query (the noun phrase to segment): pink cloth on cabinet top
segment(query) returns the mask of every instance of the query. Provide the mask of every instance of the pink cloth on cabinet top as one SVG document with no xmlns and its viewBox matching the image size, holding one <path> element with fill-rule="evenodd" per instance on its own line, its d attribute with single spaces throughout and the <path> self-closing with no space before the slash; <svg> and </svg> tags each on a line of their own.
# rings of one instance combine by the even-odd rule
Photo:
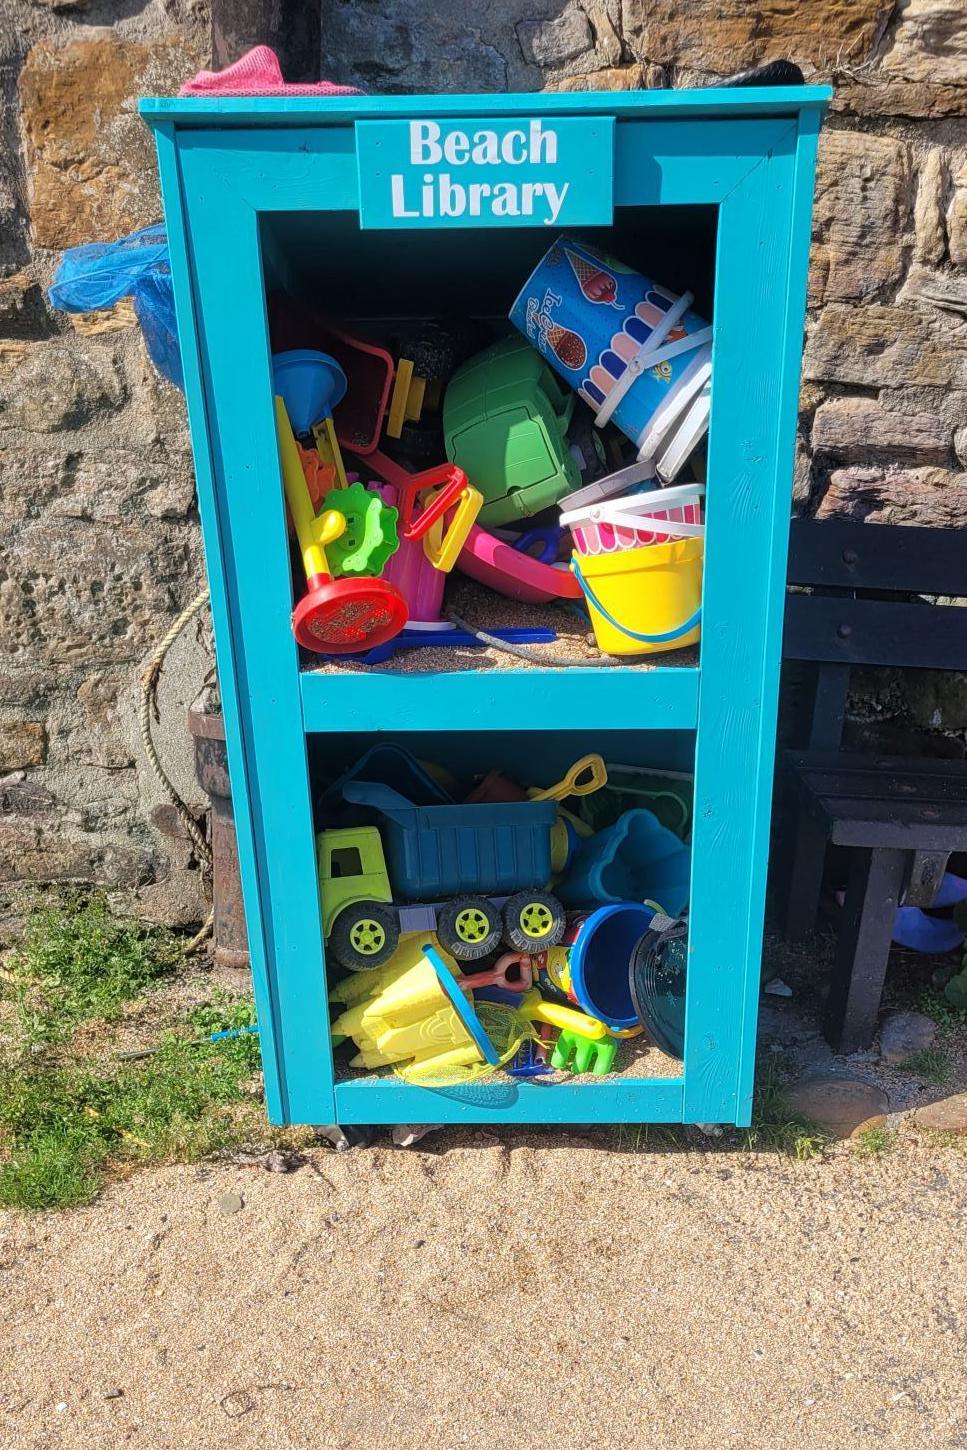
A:
<svg viewBox="0 0 967 1450">
<path fill-rule="evenodd" d="M 365 94 L 356 87 L 337 85 L 328 81 L 307 84 L 287 83 L 283 78 L 278 58 L 269 46 L 259 45 L 250 50 L 235 63 L 221 71 L 202 70 L 182 86 L 178 94 L 182 96 L 213 96 L 236 97 L 278 96 L 345 96 Z"/>
</svg>

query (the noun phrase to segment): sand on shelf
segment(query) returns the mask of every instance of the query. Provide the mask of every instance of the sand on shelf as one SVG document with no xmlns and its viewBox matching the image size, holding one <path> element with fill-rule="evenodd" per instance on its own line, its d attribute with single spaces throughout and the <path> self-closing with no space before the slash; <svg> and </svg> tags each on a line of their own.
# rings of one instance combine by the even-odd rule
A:
<svg viewBox="0 0 967 1450">
<path fill-rule="evenodd" d="M 456 615 L 472 627 L 486 631 L 511 628 L 540 627 L 556 630 L 557 639 L 553 644 L 525 646 L 535 667 L 553 667 L 554 659 L 563 659 L 576 666 L 591 665 L 610 659 L 612 665 L 647 670 L 659 667 L 696 667 L 699 653 L 696 648 L 668 652 L 645 658 L 614 659 L 600 654 L 588 620 L 578 603 L 565 601 L 544 605 L 525 604 L 506 598 L 485 587 L 457 576 L 448 584 L 444 616 Z M 329 674 L 382 672 L 408 674 L 527 669 L 529 662 L 490 646 L 462 648 L 424 648 L 401 650 L 382 665 L 367 665 L 349 656 L 333 661 L 306 654 L 303 666 L 313 673 Z"/>
</svg>

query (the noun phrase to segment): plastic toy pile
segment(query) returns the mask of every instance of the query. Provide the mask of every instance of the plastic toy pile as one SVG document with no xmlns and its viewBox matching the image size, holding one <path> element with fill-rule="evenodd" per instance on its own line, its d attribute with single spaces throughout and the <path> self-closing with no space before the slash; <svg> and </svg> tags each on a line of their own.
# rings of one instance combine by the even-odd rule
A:
<svg viewBox="0 0 967 1450">
<path fill-rule="evenodd" d="M 324 656 L 359 655 L 368 664 L 380 664 L 400 649 L 493 643 L 514 647 L 554 641 L 549 629 L 486 630 L 490 641 L 454 627 L 443 608 L 446 579 L 453 569 L 515 601 L 586 606 L 600 651 L 615 656 L 643 655 L 697 643 L 700 625 L 704 488 L 694 456 L 709 426 L 711 326 L 691 309 L 691 293 L 679 297 L 599 250 L 570 237 L 560 237 L 541 260 L 509 311 L 515 331 L 480 345 L 495 331 L 470 320 L 390 324 L 366 337 L 277 293 L 270 297 L 273 380 L 284 488 L 306 584 L 292 619 L 301 646 Z"/>
<path fill-rule="evenodd" d="M 389 1069 L 427 1087 L 466 1083 L 502 1069 L 513 1076 L 613 1072 L 622 1040 L 642 1036 L 672 1057 L 683 1057 L 689 849 L 684 841 L 691 815 L 690 777 L 672 772 L 607 766 L 598 755 L 583 756 L 550 788 L 525 788 L 497 769 L 478 778 L 468 794 L 444 768 L 420 762 L 399 745 L 377 745 L 327 787 L 318 803 L 320 887 L 330 980 L 345 969 L 330 991 L 333 1040 L 351 1069 Z"/>
</svg>

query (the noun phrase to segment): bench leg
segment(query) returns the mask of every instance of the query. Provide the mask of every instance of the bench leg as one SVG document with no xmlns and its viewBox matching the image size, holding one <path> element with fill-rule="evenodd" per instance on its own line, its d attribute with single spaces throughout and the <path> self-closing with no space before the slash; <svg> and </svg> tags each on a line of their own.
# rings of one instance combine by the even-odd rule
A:
<svg viewBox="0 0 967 1450">
<path fill-rule="evenodd" d="M 789 856 L 783 931 L 786 940 L 793 942 L 801 941 L 811 933 L 815 926 L 821 892 L 826 850 L 826 822 L 800 803 L 795 817 L 795 836 Z"/>
<path fill-rule="evenodd" d="M 868 1047 L 872 1041 L 883 988 L 898 900 L 902 889 L 908 851 L 882 848 L 855 852 L 850 871 L 824 1023 L 825 1037 L 837 1051 L 846 1054 Z"/>
</svg>

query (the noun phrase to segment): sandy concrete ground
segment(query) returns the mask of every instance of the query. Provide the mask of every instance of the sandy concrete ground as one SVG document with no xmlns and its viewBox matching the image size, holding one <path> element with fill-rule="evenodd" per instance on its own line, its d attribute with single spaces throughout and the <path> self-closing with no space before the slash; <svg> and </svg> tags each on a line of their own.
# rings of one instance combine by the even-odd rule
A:
<svg viewBox="0 0 967 1450">
<path fill-rule="evenodd" d="M 967 1446 L 965 1375 L 967 1344 L 967 1158 L 962 1147 L 928 1145 L 909 1134 L 889 1156 L 864 1160 L 848 1147 L 805 1165 L 776 1155 L 712 1151 L 616 1151 L 607 1135 L 514 1135 L 468 1130 L 443 1133 L 414 1150 L 313 1151 L 303 1169 L 285 1177 L 225 1163 L 138 1174 L 86 1210 L 30 1219 L 8 1214 L 0 1219 L 1 1444 L 10 1447 L 274 1450 L 350 1450 L 375 1443 L 403 1447 L 621 1445 L 631 1447 Z M 218 1200 L 234 1192 L 245 1202 L 229 1215 Z"/>
</svg>

